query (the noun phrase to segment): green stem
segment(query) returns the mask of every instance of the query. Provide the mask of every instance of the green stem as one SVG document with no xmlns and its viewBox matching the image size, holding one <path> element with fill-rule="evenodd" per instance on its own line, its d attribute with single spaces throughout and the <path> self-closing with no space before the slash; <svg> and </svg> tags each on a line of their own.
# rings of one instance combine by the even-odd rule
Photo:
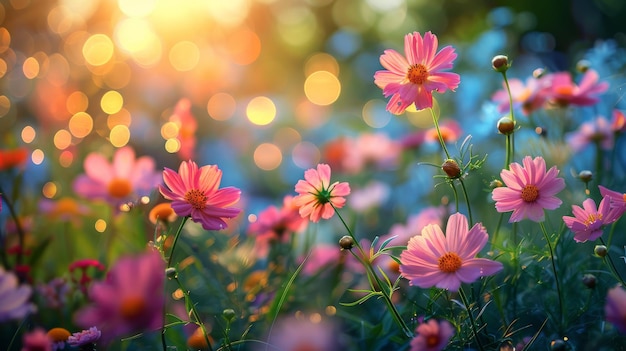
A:
<svg viewBox="0 0 626 351">
<path fill-rule="evenodd" d="M 4 198 L 6 206 L 9 210 L 9 212 L 15 223 L 18 236 L 18 241 L 19 249 L 17 253 L 16 260 L 16 266 L 20 266 L 22 264 L 24 247 L 24 242 L 25 234 L 23 228 L 12 203 L 6 195 L 1 186 L 0 188 L 0 198 Z M 20 279 L 22 282 L 24 277 L 20 277 Z M 5 267 L 8 269 L 11 267 Z"/>
<path fill-rule="evenodd" d="M 434 125 L 436 129 L 439 141 L 445 154 L 447 159 L 450 159 L 450 155 L 448 151 L 444 140 L 443 139 L 438 122 L 438 118 L 435 114 L 432 108 L 430 108 L 431 114 L 433 118 Z"/>
<path fill-rule="evenodd" d="M 470 321 L 473 334 L 479 349 L 479 350 L 483 351 L 484 349 L 479 337 L 478 332 L 476 328 L 476 322 L 470 307 L 469 302 L 462 288 L 459 289 L 459 294 L 464 305 L 467 311 Z"/>
<path fill-rule="evenodd" d="M 458 193 L 453 183 L 454 182 L 450 182 L 450 185 L 452 189 L 454 197 L 455 205 L 455 212 L 459 212 L 459 204 Z"/>
<path fill-rule="evenodd" d="M 366 269 L 367 273 L 373 278 L 384 298 L 385 302 L 395 321 L 401 328 L 405 335 L 409 338 L 413 338 L 413 333 L 407 325 L 391 300 L 392 289 L 389 293 L 383 291 L 382 287 L 384 286 L 375 271 L 369 259 L 365 259 L 365 257 L 369 257 L 365 253 L 360 244 L 347 224 L 335 206 L 331 203 L 330 203 L 342 223 L 348 232 L 359 252 L 359 255 L 353 253 L 356 257 Z M 370 279 L 370 284 L 373 291 L 378 291 L 376 285 L 375 287 Z"/>
<path fill-rule="evenodd" d="M 603 259 L 605 263 L 611 269 L 612 273 L 616 279 L 620 282 L 622 286 L 626 286 L 626 283 L 621 276 L 618 271 L 610 255 L 607 250 L 607 253 L 605 257 L 603 257 Z M 601 236 L 599 239 L 602 244 L 608 248 Z"/>
<path fill-rule="evenodd" d="M 463 191 L 467 206 L 469 221 L 469 227 L 471 228 L 473 225 L 473 220 L 471 208 L 470 201 L 466 187 L 462 178 L 459 178 L 459 181 L 461 185 Z"/>
<path fill-rule="evenodd" d="M 210 351 L 212 348 L 208 335 L 206 328 L 200 318 L 196 310 L 195 305 L 191 299 L 191 298 L 176 275 L 174 278 L 176 281 L 180 289 L 183 293 L 187 305 L 190 306 L 192 314 L 196 322 L 200 327 L 202 329 L 203 335 Z"/>
<path fill-rule="evenodd" d="M 170 251 L 170 255 L 168 259 L 167 268 L 170 268 L 172 265 L 172 261 L 177 241 L 182 231 L 182 229 L 186 222 L 189 218 L 189 216 L 185 217 L 184 216 L 175 234 L 174 240 Z"/>
<path fill-rule="evenodd" d="M 506 88 L 509 99 L 509 112 L 512 122 L 513 120 L 514 126 L 516 125 L 515 120 L 513 102 L 513 100 L 509 84 L 508 79 L 506 75 L 506 71 L 503 71 L 502 73 Z M 512 132 L 511 134 L 507 135 L 507 139 L 508 141 L 508 136 L 510 136 L 510 152 L 511 158 L 514 154 L 514 136 Z M 509 150 L 507 147 L 507 157 L 508 155 Z M 508 165 L 507 163 L 506 169 L 508 169 Z"/>
<path fill-rule="evenodd" d="M 559 301 L 560 317 L 560 322 L 561 328 L 563 324 L 564 310 L 563 301 L 560 284 L 560 280 L 558 278 L 556 263 L 554 257 L 554 252 L 551 241 L 548 234 L 543 222 L 539 222 L 541 228 L 547 243 L 550 253 L 551 262 L 552 264 L 552 268 L 555 279 L 557 291 Z"/>
</svg>

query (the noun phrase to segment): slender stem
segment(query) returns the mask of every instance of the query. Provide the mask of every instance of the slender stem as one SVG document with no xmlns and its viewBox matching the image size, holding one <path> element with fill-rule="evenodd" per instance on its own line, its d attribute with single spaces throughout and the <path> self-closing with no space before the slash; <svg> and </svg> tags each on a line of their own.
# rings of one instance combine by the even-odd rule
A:
<svg viewBox="0 0 626 351">
<path fill-rule="evenodd" d="M 564 310 L 563 301 L 560 284 L 560 280 L 558 278 L 556 263 L 554 257 L 554 252 L 551 241 L 548 234 L 543 222 L 539 223 L 547 243 L 550 252 L 550 256 L 552 265 L 552 268 L 555 279 L 557 291 L 559 301 L 560 317 L 560 323 L 562 328 L 564 314 Z"/>
<path fill-rule="evenodd" d="M 448 151 L 444 140 L 443 139 L 439 126 L 438 122 L 438 118 L 435 114 L 432 108 L 430 108 L 431 114 L 433 118 L 434 126 L 435 126 L 439 141 L 445 154 L 447 159 L 450 159 L 450 155 Z"/>
<path fill-rule="evenodd" d="M 603 257 L 603 259 L 607 265 L 608 265 L 616 279 L 620 282 L 622 286 L 626 286 L 626 284 L 621 276 L 618 271 L 611 257 L 607 251 L 607 255 Z M 601 236 L 599 239 L 603 245 L 607 246 Z"/>
<path fill-rule="evenodd" d="M 365 268 L 368 273 L 375 281 L 378 287 L 381 291 L 383 286 L 382 282 L 376 273 L 369 259 L 365 259 L 366 255 L 360 244 L 347 224 L 335 206 L 331 203 L 330 203 L 342 223 L 348 232 L 359 252 L 358 255 L 353 253 Z M 407 325 L 391 300 L 391 290 L 389 293 L 382 291 L 385 302 L 395 321 L 401 328 L 406 336 L 409 338 L 413 338 L 413 333 Z M 377 291 L 376 286 L 370 281 L 371 288 L 375 291 Z"/>
<path fill-rule="evenodd" d="M 506 153 L 505 154 L 505 162 L 504 169 L 509 169 L 509 166 L 511 162 L 512 156 L 512 134 L 507 134 L 505 140 Z"/>
<path fill-rule="evenodd" d="M 202 330 L 203 335 L 210 351 L 212 348 L 208 335 L 206 328 L 200 318 L 196 310 L 195 305 L 191 299 L 191 298 L 178 278 L 177 274 L 174 278 L 183 294 L 188 306 L 191 306 L 191 311 L 194 318 L 199 325 Z"/>
<path fill-rule="evenodd" d="M 463 191 L 467 206 L 469 221 L 469 227 L 471 228 L 473 225 L 472 213 L 471 208 L 470 201 L 466 187 L 462 178 L 459 178 L 459 181 L 461 185 Z"/>
<path fill-rule="evenodd" d="M 496 228 L 493 233 L 492 242 L 492 246 L 494 246 L 497 242 L 497 237 L 503 221 L 504 214 L 505 213 L 501 212 L 497 223 Z"/>
<path fill-rule="evenodd" d="M 615 230 L 615 229 L 618 222 L 617 220 L 613 222 L 609 231 L 608 239 L 606 245 L 605 245 L 607 248 L 610 247 Z"/>
<path fill-rule="evenodd" d="M 453 191 L 454 198 L 455 202 L 455 212 L 459 212 L 459 203 L 458 194 L 456 189 L 453 183 L 454 182 L 450 182 L 450 185 Z"/>
<path fill-rule="evenodd" d="M 478 332 L 476 328 L 476 322 L 470 307 L 469 302 L 462 288 L 459 289 L 459 294 L 466 309 L 469 317 L 473 334 L 479 349 L 479 350 L 483 351 L 484 349 L 482 344 L 478 335 Z"/>
<path fill-rule="evenodd" d="M 6 195 L 1 186 L 0 188 L 0 198 L 4 198 L 6 205 L 9 210 L 9 212 L 15 223 L 18 236 L 18 240 L 19 250 L 17 251 L 16 262 L 16 266 L 20 266 L 22 263 L 24 247 L 24 240 L 25 234 L 23 228 L 12 203 Z M 20 277 L 21 281 L 25 277 Z M 7 269 L 10 267 L 6 267 Z"/>
<path fill-rule="evenodd" d="M 172 261 L 177 241 L 182 231 L 182 229 L 186 222 L 189 218 L 187 215 L 185 218 L 184 216 L 175 234 L 174 241 L 173 241 L 168 260 L 167 268 L 170 268 L 172 265 Z"/>
<path fill-rule="evenodd" d="M 506 71 L 503 71 L 502 73 L 506 88 L 509 99 L 509 112 L 512 122 L 513 120 L 514 126 L 516 125 L 515 120 L 513 104 L 513 100 L 507 76 L 506 75 Z M 512 132 L 511 134 L 507 135 L 507 142 L 508 140 L 508 136 L 510 136 L 510 152 L 511 158 L 514 154 L 514 136 Z M 509 152 L 509 150 L 507 147 L 507 152 Z M 508 170 L 508 163 L 506 167 Z"/>
</svg>

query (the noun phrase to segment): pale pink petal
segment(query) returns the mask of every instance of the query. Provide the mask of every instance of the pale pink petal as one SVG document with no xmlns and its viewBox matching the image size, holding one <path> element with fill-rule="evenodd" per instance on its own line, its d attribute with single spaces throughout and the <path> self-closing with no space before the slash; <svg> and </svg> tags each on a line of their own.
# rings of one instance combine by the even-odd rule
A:
<svg viewBox="0 0 626 351">
<path fill-rule="evenodd" d="M 402 75 L 389 71 L 377 71 L 374 75 L 374 82 L 379 88 L 384 89 L 388 85 L 394 83 L 402 83 L 406 78 L 406 72 Z"/>
<path fill-rule="evenodd" d="M 84 164 L 85 174 L 93 180 L 105 185 L 109 183 L 114 177 L 114 173 L 113 169 L 105 157 L 100 154 L 95 153 L 91 153 L 85 158 Z"/>
<path fill-rule="evenodd" d="M 113 170 L 116 178 L 123 179 L 131 179 L 131 173 L 134 169 L 135 157 L 135 153 L 133 149 L 129 146 L 125 146 L 117 150 L 114 155 L 113 162 Z"/>
<path fill-rule="evenodd" d="M 406 76 L 408 69 L 410 65 L 406 58 L 404 57 L 396 51 L 391 49 L 387 49 L 389 50 L 385 50 L 383 55 L 381 55 L 380 60 L 381 65 L 389 71 L 398 75 Z"/>
</svg>

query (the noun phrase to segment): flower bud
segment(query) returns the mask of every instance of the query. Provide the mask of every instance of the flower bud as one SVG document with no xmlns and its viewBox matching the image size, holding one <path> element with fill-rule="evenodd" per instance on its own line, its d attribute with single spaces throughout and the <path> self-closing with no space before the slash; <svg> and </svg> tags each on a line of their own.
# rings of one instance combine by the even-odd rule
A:
<svg viewBox="0 0 626 351">
<path fill-rule="evenodd" d="M 577 62 L 576 69 L 581 73 L 585 73 L 591 66 L 591 62 L 587 60 L 581 60 Z"/>
<path fill-rule="evenodd" d="M 587 170 L 582 170 L 578 175 L 579 179 L 584 182 L 587 183 L 592 180 L 593 176 L 593 174 L 591 171 Z"/>
<path fill-rule="evenodd" d="M 170 267 L 165 270 L 166 274 L 167 277 L 171 279 L 175 279 L 177 276 L 177 272 L 176 268 L 172 267 Z"/>
<path fill-rule="evenodd" d="M 225 320 L 229 322 L 233 321 L 236 317 L 236 314 L 234 310 L 229 308 L 228 309 L 224 309 L 222 315 Z"/>
<path fill-rule="evenodd" d="M 533 77 L 537 79 L 538 79 L 544 76 L 545 72 L 545 69 L 541 68 L 536 68 L 532 73 Z"/>
<path fill-rule="evenodd" d="M 595 275 L 591 274 L 584 274 L 582 280 L 583 284 L 588 288 L 591 289 L 595 288 L 595 287 L 597 283 L 597 279 Z"/>
<path fill-rule="evenodd" d="M 507 71 L 510 67 L 509 60 L 508 62 L 508 57 L 504 55 L 497 55 L 493 57 L 492 62 L 492 67 L 495 71 L 500 72 L 502 73 Z"/>
<path fill-rule="evenodd" d="M 447 159 L 442 165 L 441 167 L 442 169 L 450 179 L 454 179 L 459 178 L 461 174 L 461 170 L 458 164 L 455 160 L 451 159 Z"/>
<path fill-rule="evenodd" d="M 349 250 L 353 248 L 354 246 L 354 241 L 351 236 L 345 235 L 339 240 L 339 244 L 341 248 L 341 250 Z"/>
<path fill-rule="evenodd" d="M 512 134 L 515 128 L 515 123 L 510 117 L 506 116 L 501 118 L 500 118 L 497 123 L 497 128 L 499 132 L 500 133 L 506 135 Z"/>
<path fill-rule="evenodd" d="M 502 181 L 498 179 L 494 179 L 489 183 L 489 187 L 492 189 L 504 186 L 503 182 Z"/>
<path fill-rule="evenodd" d="M 598 256 L 603 258 L 608 254 L 608 250 L 606 246 L 604 245 L 596 245 L 594 249 L 594 253 Z"/>
<path fill-rule="evenodd" d="M 571 350 L 571 349 L 568 343 L 565 341 L 561 339 L 555 339 L 557 340 L 552 340 L 550 344 L 550 350 L 555 351 L 562 351 Z"/>
</svg>

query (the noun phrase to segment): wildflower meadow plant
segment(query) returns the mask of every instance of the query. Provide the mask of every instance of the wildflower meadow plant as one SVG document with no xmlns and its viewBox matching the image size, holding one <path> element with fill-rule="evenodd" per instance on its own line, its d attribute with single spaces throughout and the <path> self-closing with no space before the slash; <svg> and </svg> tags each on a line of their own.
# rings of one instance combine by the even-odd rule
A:
<svg viewBox="0 0 626 351">
<path fill-rule="evenodd" d="M 624 92 L 626 60 L 619 61 L 616 45 L 596 45 L 570 70 L 558 64 L 539 64 L 539 58 L 524 53 L 484 57 L 505 48 L 509 32 L 495 48 L 492 39 L 440 46 L 440 40 L 460 40 L 426 31 L 385 37 L 388 47 L 370 51 L 361 29 L 338 31 L 327 44 L 329 53 L 317 53 L 297 70 L 306 72 L 305 94 L 294 98 L 295 90 L 248 98 L 261 88 L 265 70 L 248 71 L 269 61 L 286 72 L 270 77 L 289 84 L 296 79 L 251 28 L 229 31 L 196 41 L 167 42 L 185 28 L 169 25 L 156 53 L 146 49 L 153 44 L 145 32 L 146 50 L 134 48 L 131 34 L 120 25 L 114 42 L 103 34 L 66 34 L 77 22 L 58 22 L 65 10 L 46 17 L 56 36 L 67 37 L 68 61 L 56 56 L 10 52 L 8 63 L 20 62 L 20 73 L 33 81 L 14 92 L 20 102 L 32 84 L 37 93 L 36 106 L 16 109 L 52 115 L 42 126 L 20 125 L 19 133 L 7 133 L 11 145 L 0 152 L 0 345 L 12 350 L 408 350 L 413 351 L 626 350 L 626 260 L 623 215 L 626 210 L 626 159 L 621 151 L 625 143 Z M 157 1 L 152 12 L 120 3 L 126 17 L 151 19 L 193 15 Z M 283 34 L 292 54 L 310 44 L 293 21 L 278 21 L 290 31 Z M 59 81 L 64 65 L 72 65 L 71 75 L 89 82 L 86 92 L 67 91 Z M 151 60 L 160 55 L 165 47 L 173 70 L 143 76 L 140 83 L 129 78 L 138 71 L 162 68 Z M 223 47 L 206 49 L 199 43 L 216 40 L 220 34 L 229 37 Z M 187 78 L 163 88 L 160 83 L 180 74 Z M 486 38 L 511 30 L 503 21 Z M 240 78 L 246 77 L 246 94 L 235 93 Z M 106 88 L 95 105 L 89 92 Z M 98 60 L 111 46 L 114 59 Z M 143 94 L 118 96 L 136 87 Z M 350 39 L 359 35 L 358 45 L 342 45 Z M 19 120 L 0 115 L 0 124 Z M 86 57 L 79 69 L 74 64 L 81 54 Z M 0 113 L 10 109 L 1 96 Z M 127 76 L 111 76 L 121 66 Z M 212 21 L 233 19 L 228 12 Z M 61 103 L 45 100 L 58 95 Z M 69 49 L 78 41 L 82 50 Z M 522 45 L 530 51 L 532 39 Z M 170 96 L 173 89 L 185 96 Z"/>
</svg>

